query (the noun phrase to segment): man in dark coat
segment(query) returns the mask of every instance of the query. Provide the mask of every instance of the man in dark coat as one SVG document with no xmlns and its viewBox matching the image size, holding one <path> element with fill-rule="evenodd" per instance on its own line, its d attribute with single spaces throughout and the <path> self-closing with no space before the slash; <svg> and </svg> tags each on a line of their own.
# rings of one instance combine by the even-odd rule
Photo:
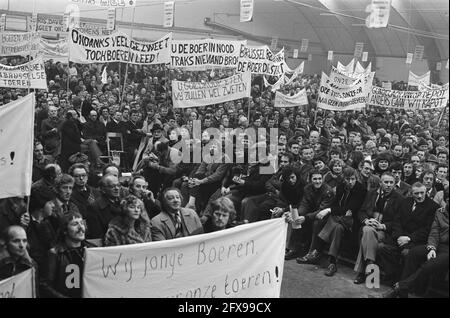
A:
<svg viewBox="0 0 450 318">
<path fill-rule="evenodd" d="M 63 171 L 67 171 L 70 165 L 68 160 L 70 156 L 76 153 L 81 151 L 81 143 L 82 141 L 80 127 L 79 128 L 80 123 L 77 119 L 77 113 L 73 110 L 69 110 L 66 115 L 66 119 L 61 127 L 61 153 L 60 164 Z"/>
<path fill-rule="evenodd" d="M 100 197 L 100 193 L 97 189 L 92 187 L 88 185 L 89 171 L 85 165 L 81 163 L 77 163 L 72 165 L 69 169 L 69 173 L 74 179 L 74 187 L 71 196 L 71 200 L 77 207 L 82 216 L 86 217 L 88 205 L 94 203 L 96 199 Z"/>
<path fill-rule="evenodd" d="M 107 231 L 109 222 L 116 216 L 120 215 L 121 211 L 120 200 L 120 192 L 121 186 L 117 177 L 109 174 L 104 175 L 100 181 L 100 187 L 101 193 L 100 197 L 87 207 L 86 222 L 87 220 L 87 239 L 103 239 Z"/>
<path fill-rule="evenodd" d="M 435 215 L 436 210 L 441 207 L 426 195 L 426 188 L 422 183 L 418 182 L 412 185 L 412 198 L 405 198 L 401 204 L 392 225 L 392 236 L 394 240 L 393 244 L 384 244 L 378 251 L 379 262 L 381 266 L 386 274 L 386 280 L 394 279 L 396 281 L 401 270 L 400 263 L 402 257 L 406 256 L 411 248 L 418 245 L 425 244 Z"/>
<path fill-rule="evenodd" d="M 360 284 L 365 282 L 366 276 L 365 270 L 367 265 L 375 263 L 377 253 L 380 243 L 385 242 L 389 242 L 393 243 L 392 234 L 392 227 L 395 215 L 400 207 L 400 205 L 404 198 L 395 188 L 395 178 L 391 173 L 385 172 L 381 178 L 380 189 L 368 191 L 363 204 L 358 214 L 358 221 L 363 227 L 358 256 L 355 265 L 354 270 L 358 273 L 354 281 L 355 284 Z"/>
</svg>

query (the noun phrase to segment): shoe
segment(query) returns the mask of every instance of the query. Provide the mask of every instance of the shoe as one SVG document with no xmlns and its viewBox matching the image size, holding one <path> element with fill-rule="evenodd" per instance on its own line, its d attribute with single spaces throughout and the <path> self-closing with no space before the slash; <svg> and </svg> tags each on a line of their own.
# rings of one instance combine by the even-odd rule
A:
<svg viewBox="0 0 450 318">
<path fill-rule="evenodd" d="M 296 259 L 297 263 L 302 264 L 317 264 L 320 258 L 320 255 L 318 251 L 316 250 L 312 250 L 314 251 L 310 252 L 303 257 L 299 258 Z"/>
<path fill-rule="evenodd" d="M 334 276 L 334 275 L 337 271 L 337 265 L 332 263 L 328 266 L 328 267 L 325 273 L 326 276 L 330 277 Z"/>
<path fill-rule="evenodd" d="M 285 255 L 285 260 L 289 260 L 297 258 L 299 255 L 298 251 L 292 250 L 288 250 L 286 254 Z"/>
<path fill-rule="evenodd" d="M 358 274 L 354 280 L 353 283 L 356 284 L 361 284 L 365 282 L 366 278 L 366 277 L 365 273 L 358 273 Z"/>
<path fill-rule="evenodd" d="M 395 287 L 393 288 L 392 288 L 388 291 L 382 294 L 382 298 L 398 298 L 400 295 L 400 289 L 396 287 Z"/>
</svg>

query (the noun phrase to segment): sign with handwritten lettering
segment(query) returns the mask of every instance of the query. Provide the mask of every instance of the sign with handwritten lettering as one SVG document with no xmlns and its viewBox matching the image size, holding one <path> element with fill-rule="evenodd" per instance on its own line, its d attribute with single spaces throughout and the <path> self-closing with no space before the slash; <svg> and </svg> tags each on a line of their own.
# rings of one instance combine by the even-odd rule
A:
<svg viewBox="0 0 450 318">
<path fill-rule="evenodd" d="M 32 93 L 24 97 L 9 103 L 0 107 L 0 181 L 0 199 L 17 196 L 30 196 L 33 159 L 34 124 L 35 106 L 35 95 Z"/>
<path fill-rule="evenodd" d="M 5 298 L 35 298 L 34 273 L 34 269 L 30 268 L 30 269 L 9 278 L 0 281 L 0 299 Z"/>
<path fill-rule="evenodd" d="M 283 273 L 285 246 L 287 226 L 285 219 L 281 218 L 242 225 L 229 229 L 211 233 L 170 240 L 131 245 L 87 249 L 83 279 L 83 297 L 141 297 L 211 298 L 236 298 L 249 297 L 256 298 L 279 297 Z"/>
<path fill-rule="evenodd" d="M 105 36 L 91 36 L 73 28 L 69 33 L 70 35 L 69 40 L 70 61 L 77 63 L 94 63 L 117 62 L 128 62 L 132 64 L 143 64 L 148 65 L 169 63 L 170 45 L 172 36 L 171 32 L 155 42 L 141 42 L 133 39 L 126 34 L 116 31 L 109 35 Z"/>
<path fill-rule="evenodd" d="M 216 81 L 202 82 L 172 81 L 172 94 L 173 104 L 175 108 L 181 108 L 205 106 L 230 101 L 242 98 L 250 97 L 251 89 L 251 72 L 246 72 L 244 73 L 239 73 L 229 77 Z"/>
</svg>

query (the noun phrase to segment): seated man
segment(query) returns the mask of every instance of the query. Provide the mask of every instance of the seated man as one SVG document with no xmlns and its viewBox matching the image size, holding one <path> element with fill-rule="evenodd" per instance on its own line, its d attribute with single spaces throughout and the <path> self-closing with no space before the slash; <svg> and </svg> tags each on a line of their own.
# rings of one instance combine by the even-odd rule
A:
<svg viewBox="0 0 450 318">
<path fill-rule="evenodd" d="M 86 223 L 78 212 L 69 212 L 60 219 L 60 230 L 56 246 L 49 251 L 42 273 L 40 284 L 42 296 L 54 298 L 82 298 L 81 281 L 83 273 L 84 263 L 84 249 L 94 246 L 85 240 Z M 74 275 L 74 271 L 78 271 L 79 275 Z"/>
<path fill-rule="evenodd" d="M 0 246 L 0 281 L 11 277 L 31 268 L 35 268 L 37 271 L 37 265 L 30 257 L 27 251 L 27 246 L 28 244 L 26 232 L 23 228 L 17 225 L 13 225 L 6 228 L 2 233 L 2 239 L 4 242 L 4 247 Z"/>
<path fill-rule="evenodd" d="M 447 187 L 445 194 L 446 208 L 440 208 L 436 213 L 426 245 L 421 245 L 411 248 L 405 259 L 405 263 L 401 279 L 394 287 L 391 291 L 383 295 L 386 298 L 400 296 L 402 299 L 408 297 L 408 292 L 414 292 L 419 295 L 424 295 L 430 282 L 430 280 L 433 276 L 441 278 L 448 274 L 449 266 L 449 236 L 448 232 L 449 226 L 449 192 Z"/>
<path fill-rule="evenodd" d="M 69 169 L 69 173 L 74 179 L 74 187 L 71 196 L 71 200 L 77 207 L 81 215 L 85 216 L 87 212 L 87 206 L 95 201 L 100 195 L 99 190 L 88 185 L 89 175 L 89 170 L 85 164 L 77 163 L 72 165 Z"/>
<path fill-rule="evenodd" d="M 331 188 L 327 185 L 323 183 L 323 175 L 317 170 L 313 169 L 310 173 L 309 178 L 311 182 L 305 186 L 302 199 L 298 208 L 299 218 L 297 222 L 301 224 L 305 224 L 307 232 L 305 232 L 305 228 L 294 230 L 291 236 L 288 248 L 291 250 L 298 251 L 301 249 L 301 244 L 305 236 L 309 236 L 311 229 L 313 239 L 318 233 L 318 228 L 315 221 L 322 217 L 317 214 L 325 209 L 330 207 L 334 198 L 334 194 Z M 297 258 L 297 262 L 300 263 L 311 260 L 316 262 L 319 258 L 319 252 L 311 249 L 315 244 L 311 243 L 310 248 L 306 256 Z"/>
<path fill-rule="evenodd" d="M 359 227 L 356 224 L 357 211 L 360 209 L 366 194 L 366 190 L 361 183 L 356 181 L 356 170 L 350 167 L 346 167 L 343 172 L 344 182 L 338 185 L 334 199 L 330 207 L 321 210 L 316 216 L 317 220 L 314 223 L 314 231 L 313 235 L 318 234 L 312 240 L 310 251 L 320 253 L 324 242 L 330 243 L 329 256 L 329 265 L 325 275 L 328 276 L 333 276 L 337 271 L 336 259 L 339 251 L 341 241 L 345 232 L 357 231 Z M 311 262 L 311 258 L 306 257 L 300 260 L 306 263 Z"/>
<path fill-rule="evenodd" d="M 181 207 L 182 197 L 180 190 L 176 188 L 168 188 L 162 193 L 163 206 L 163 210 L 151 220 L 152 226 L 151 230 L 152 236 L 152 241 L 157 241 L 166 240 L 194 235 L 203 233 L 203 228 L 200 220 L 196 212 L 190 209 Z"/>
<path fill-rule="evenodd" d="M 395 179 L 395 187 L 398 192 L 404 197 L 406 197 L 410 196 L 411 186 L 402 180 L 402 174 L 403 168 L 400 162 L 394 162 L 389 168 L 393 175 Z"/>
<path fill-rule="evenodd" d="M 129 193 L 134 195 L 142 201 L 144 205 L 143 210 L 150 220 L 161 212 L 161 209 L 159 201 L 155 199 L 154 194 L 148 190 L 148 184 L 143 176 L 139 175 L 135 175 L 131 180 L 129 186 Z"/>
<path fill-rule="evenodd" d="M 406 256 L 411 248 L 420 245 L 426 244 L 427 237 L 437 209 L 440 206 L 426 195 L 426 188 L 421 182 L 416 182 L 412 187 L 412 198 L 405 198 L 400 205 L 392 225 L 392 234 L 393 242 L 387 243 L 380 247 L 377 252 L 379 260 L 379 264 L 385 272 L 387 281 L 397 280 L 401 270 L 400 263 L 402 257 Z"/>
<path fill-rule="evenodd" d="M 87 227 L 87 239 L 99 239 L 104 237 L 107 231 L 109 222 L 116 216 L 121 215 L 120 196 L 120 192 L 121 186 L 118 179 L 115 175 L 107 174 L 100 179 L 100 195 L 93 203 L 88 205 L 86 217 Z"/>
<path fill-rule="evenodd" d="M 59 231 L 59 227 L 60 219 L 66 214 L 70 212 L 79 212 L 78 208 L 71 200 L 71 196 L 74 184 L 74 180 L 70 175 L 64 174 L 55 180 L 55 188 L 57 192 L 56 198 L 46 203 L 43 209 L 44 220 L 38 225 L 38 231 L 43 245 L 46 250 L 52 248 L 56 242 L 57 234 Z"/>
<path fill-rule="evenodd" d="M 234 222 L 236 218 L 236 213 L 233 202 L 229 198 L 225 197 L 221 197 L 211 203 L 211 215 L 208 215 L 206 221 L 203 225 L 204 232 L 208 233 L 225 229 L 230 228 L 234 226 Z"/>
<path fill-rule="evenodd" d="M 395 188 L 395 177 L 389 172 L 385 172 L 381 177 L 381 187 L 377 190 L 372 190 L 367 193 L 363 204 L 359 212 L 359 221 L 362 226 L 362 235 L 358 254 L 354 269 L 358 273 L 353 283 L 358 284 L 365 282 L 366 276 L 366 269 L 367 265 L 375 263 L 377 253 L 380 243 L 385 242 L 392 242 L 392 226 L 395 215 L 399 209 L 400 205 L 404 198 Z"/>
</svg>

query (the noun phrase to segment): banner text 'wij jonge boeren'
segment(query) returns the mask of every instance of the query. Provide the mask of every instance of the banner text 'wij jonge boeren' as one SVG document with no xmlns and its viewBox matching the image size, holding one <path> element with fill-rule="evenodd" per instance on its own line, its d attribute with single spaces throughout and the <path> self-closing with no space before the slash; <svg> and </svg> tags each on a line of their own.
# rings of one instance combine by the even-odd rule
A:
<svg viewBox="0 0 450 318">
<path fill-rule="evenodd" d="M 83 279 L 83 297 L 148 297 L 165 298 L 169 297 L 194 298 L 218 298 L 227 297 L 234 298 L 249 297 L 256 298 L 279 297 L 283 271 L 287 223 L 281 218 L 248 224 L 221 231 L 171 240 L 131 245 L 86 249 L 86 258 Z"/>
</svg>

